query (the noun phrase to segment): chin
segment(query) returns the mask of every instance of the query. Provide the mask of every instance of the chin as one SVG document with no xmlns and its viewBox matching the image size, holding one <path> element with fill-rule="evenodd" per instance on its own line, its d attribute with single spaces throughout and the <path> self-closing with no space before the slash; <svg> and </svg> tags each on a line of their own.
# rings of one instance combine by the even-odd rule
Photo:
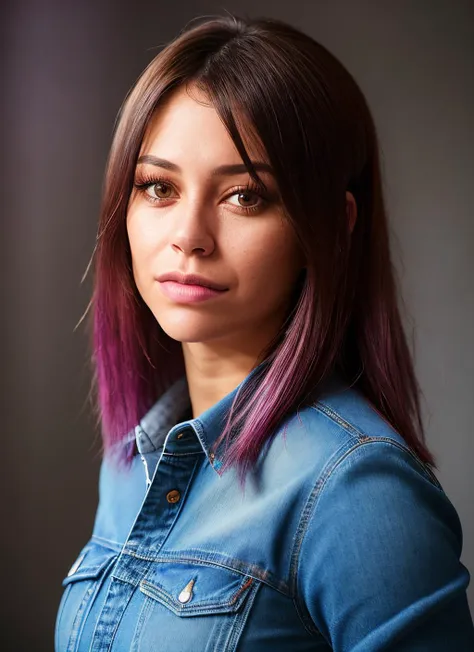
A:
<svg viewBox="0 0 474 652">
<path fill-rule="evenodd" d="M 225 334 L 222 323 L 220 323 L 216 329 L 216 319 L 211 317 L 198 319 L 193 316 L 186 316 L 176 319 L 165 318 L 162 314 L 160 318 L 155 313 L 155 317 L 163 330 L 170 338 L 183 343 L 190 343 L 207 341 L 221 337 Z"/>
</svg>

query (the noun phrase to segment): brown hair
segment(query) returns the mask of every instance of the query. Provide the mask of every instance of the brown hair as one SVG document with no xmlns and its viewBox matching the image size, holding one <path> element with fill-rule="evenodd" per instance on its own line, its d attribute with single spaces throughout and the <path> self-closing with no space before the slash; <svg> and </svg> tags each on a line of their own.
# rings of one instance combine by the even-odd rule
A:
<svg viewBox="0 0 474 652">
<path fill-rule="evenodd" d="M 126 99 L 118 120 L 107 167 L 96 255 L 95 287 L 93 296 L 95 351 L 99 401 L 106 447 L 124 437 L 175 378 L 183 372 L 182 348 L 164 333 L 141 298 L 134 283 L 126 227 L 126 212 L 140 146 L 153 112 L 174 88 L 192 82 L 205 91 L 228 131 L 253 179 L 260 180 L 244 147 L 243 130 L 256 134 L 274 171 L 286 215 L 294 229 L 307 261 L 307 271 L 296 289 L 294 306 L 274 341 L 268 347 L 265 364 L 235 402 L 223 434 L 230 439 L 225 464 L 237 464 L 243 473 L 250 467 L 284 418 L 299 407 L 315 400 L 315 391 L 334 368 L 359 389 L 425 463 L 434 461 L 424 443 L 418 387 L 399 312 L 383 196 L 376 131 L 365 98 L 350 73 L 327 49 L 300 31 L 275 19 L 244 20 L 226 16 L 193 23 L 151 61 Z M 352 235 L 347 228 L 345 191 L 353 192 L 358 208 L 358 217 Z"/>
</svg>

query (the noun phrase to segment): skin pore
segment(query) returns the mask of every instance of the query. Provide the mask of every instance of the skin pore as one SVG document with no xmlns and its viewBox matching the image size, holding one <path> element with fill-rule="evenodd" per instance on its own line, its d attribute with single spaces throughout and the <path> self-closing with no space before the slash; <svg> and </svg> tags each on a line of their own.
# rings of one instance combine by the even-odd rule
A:
<svg viewBox="0 0 474 652">
<path fill-rule="evenodd" d="M 291 227 L 283 218 L 275 180 L 269 170 L 257 170 L 268 189 L 262 195 L 257 188 L 246 189 L 253 182 L 219 116 L 202 93 L 193 88 L 192 95 L 181 86 L 159 107 L 150 123 L 142 145 L 127 213 L 127 230 L 131 249 L 134 278 L 139 292 L 164 331 L 172 338 L 182 343 L 186 373 L 194 418 L 223 398 L 243 380 L 254 366 L 261 352 L 277 332 L 286 314 L 293 287 L 305 263 Z M 165 294 L 157 276 L 173 271 L 200 275 L 227 288 L 214 297 L 197 303 L 179 303 Z M 245 143 L 252 161 L 267 163 L 251 143 Z M 221 166 L 241 166 L 241 170 L 218 170 Z"/>
</svg>

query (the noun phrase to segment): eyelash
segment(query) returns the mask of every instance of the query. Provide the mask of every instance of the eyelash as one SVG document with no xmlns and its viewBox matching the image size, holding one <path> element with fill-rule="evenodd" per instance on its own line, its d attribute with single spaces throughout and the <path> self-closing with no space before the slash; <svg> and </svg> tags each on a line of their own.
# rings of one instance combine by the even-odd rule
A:
<svg viewBox="0 0 474 652">
<path fill-rule="evenodd" d="M 244 193 L 248 193 L 256 196 L 260 199 L 260 203 L 256 206 L 247 207 L 241 206 L 238 207 L 234 205 L 234 207 L 246 214 L 251 214 L 261 211 L 269 203 L 269 199 L 263 195 L 262 190 L 254 183 L 250 182 L 245 186 L 241 186 L 233 188 L 226 197 L 226 199 L 234 195 Z M 166 198 L 152 197 L 146 193 L 146 190 L 153 185 L 162 184 L 170 187 L 174 189 L 174 187 L 170 180 L 161 176 L 156 177 L 152 176 L 144 176 L 136 179 L 133 184 L 137 191 L 144 195 L 149 202 L 153 204 L 164 202 L 172 198 Z"/>
</svg>

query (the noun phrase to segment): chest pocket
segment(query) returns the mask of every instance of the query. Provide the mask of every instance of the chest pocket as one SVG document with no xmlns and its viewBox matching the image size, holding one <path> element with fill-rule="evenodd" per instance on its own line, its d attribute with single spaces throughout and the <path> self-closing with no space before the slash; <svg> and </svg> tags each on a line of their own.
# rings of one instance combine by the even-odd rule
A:
<svg viewBox="0 0 474 652">
<path fill-rule="evenodd" d="M 235 650 L 260 583 L 253 578 L 219 566 L 188 562 L 166 561 L 154 564 L 147 577 L 140 582 L 140 590 L 146 598 L 142 613 L 142 625 L 137 649 L 141 652 L 149 652 L 156 649 L 171 650 L 175 652 L 188 652 L 192 649 L 208 652 L 230 652 Z"/>
<path fill-rule="evenodd" d="M 64 590 L 57 614 L 55 634 L 55 650 L 63 652 L 75 651 L 80 640 L 82 630 L 86 619 L 108 569 L 118 556 L 116 552 L 91 540 L 82 550 L 62 583 Z"/>
</svg>

